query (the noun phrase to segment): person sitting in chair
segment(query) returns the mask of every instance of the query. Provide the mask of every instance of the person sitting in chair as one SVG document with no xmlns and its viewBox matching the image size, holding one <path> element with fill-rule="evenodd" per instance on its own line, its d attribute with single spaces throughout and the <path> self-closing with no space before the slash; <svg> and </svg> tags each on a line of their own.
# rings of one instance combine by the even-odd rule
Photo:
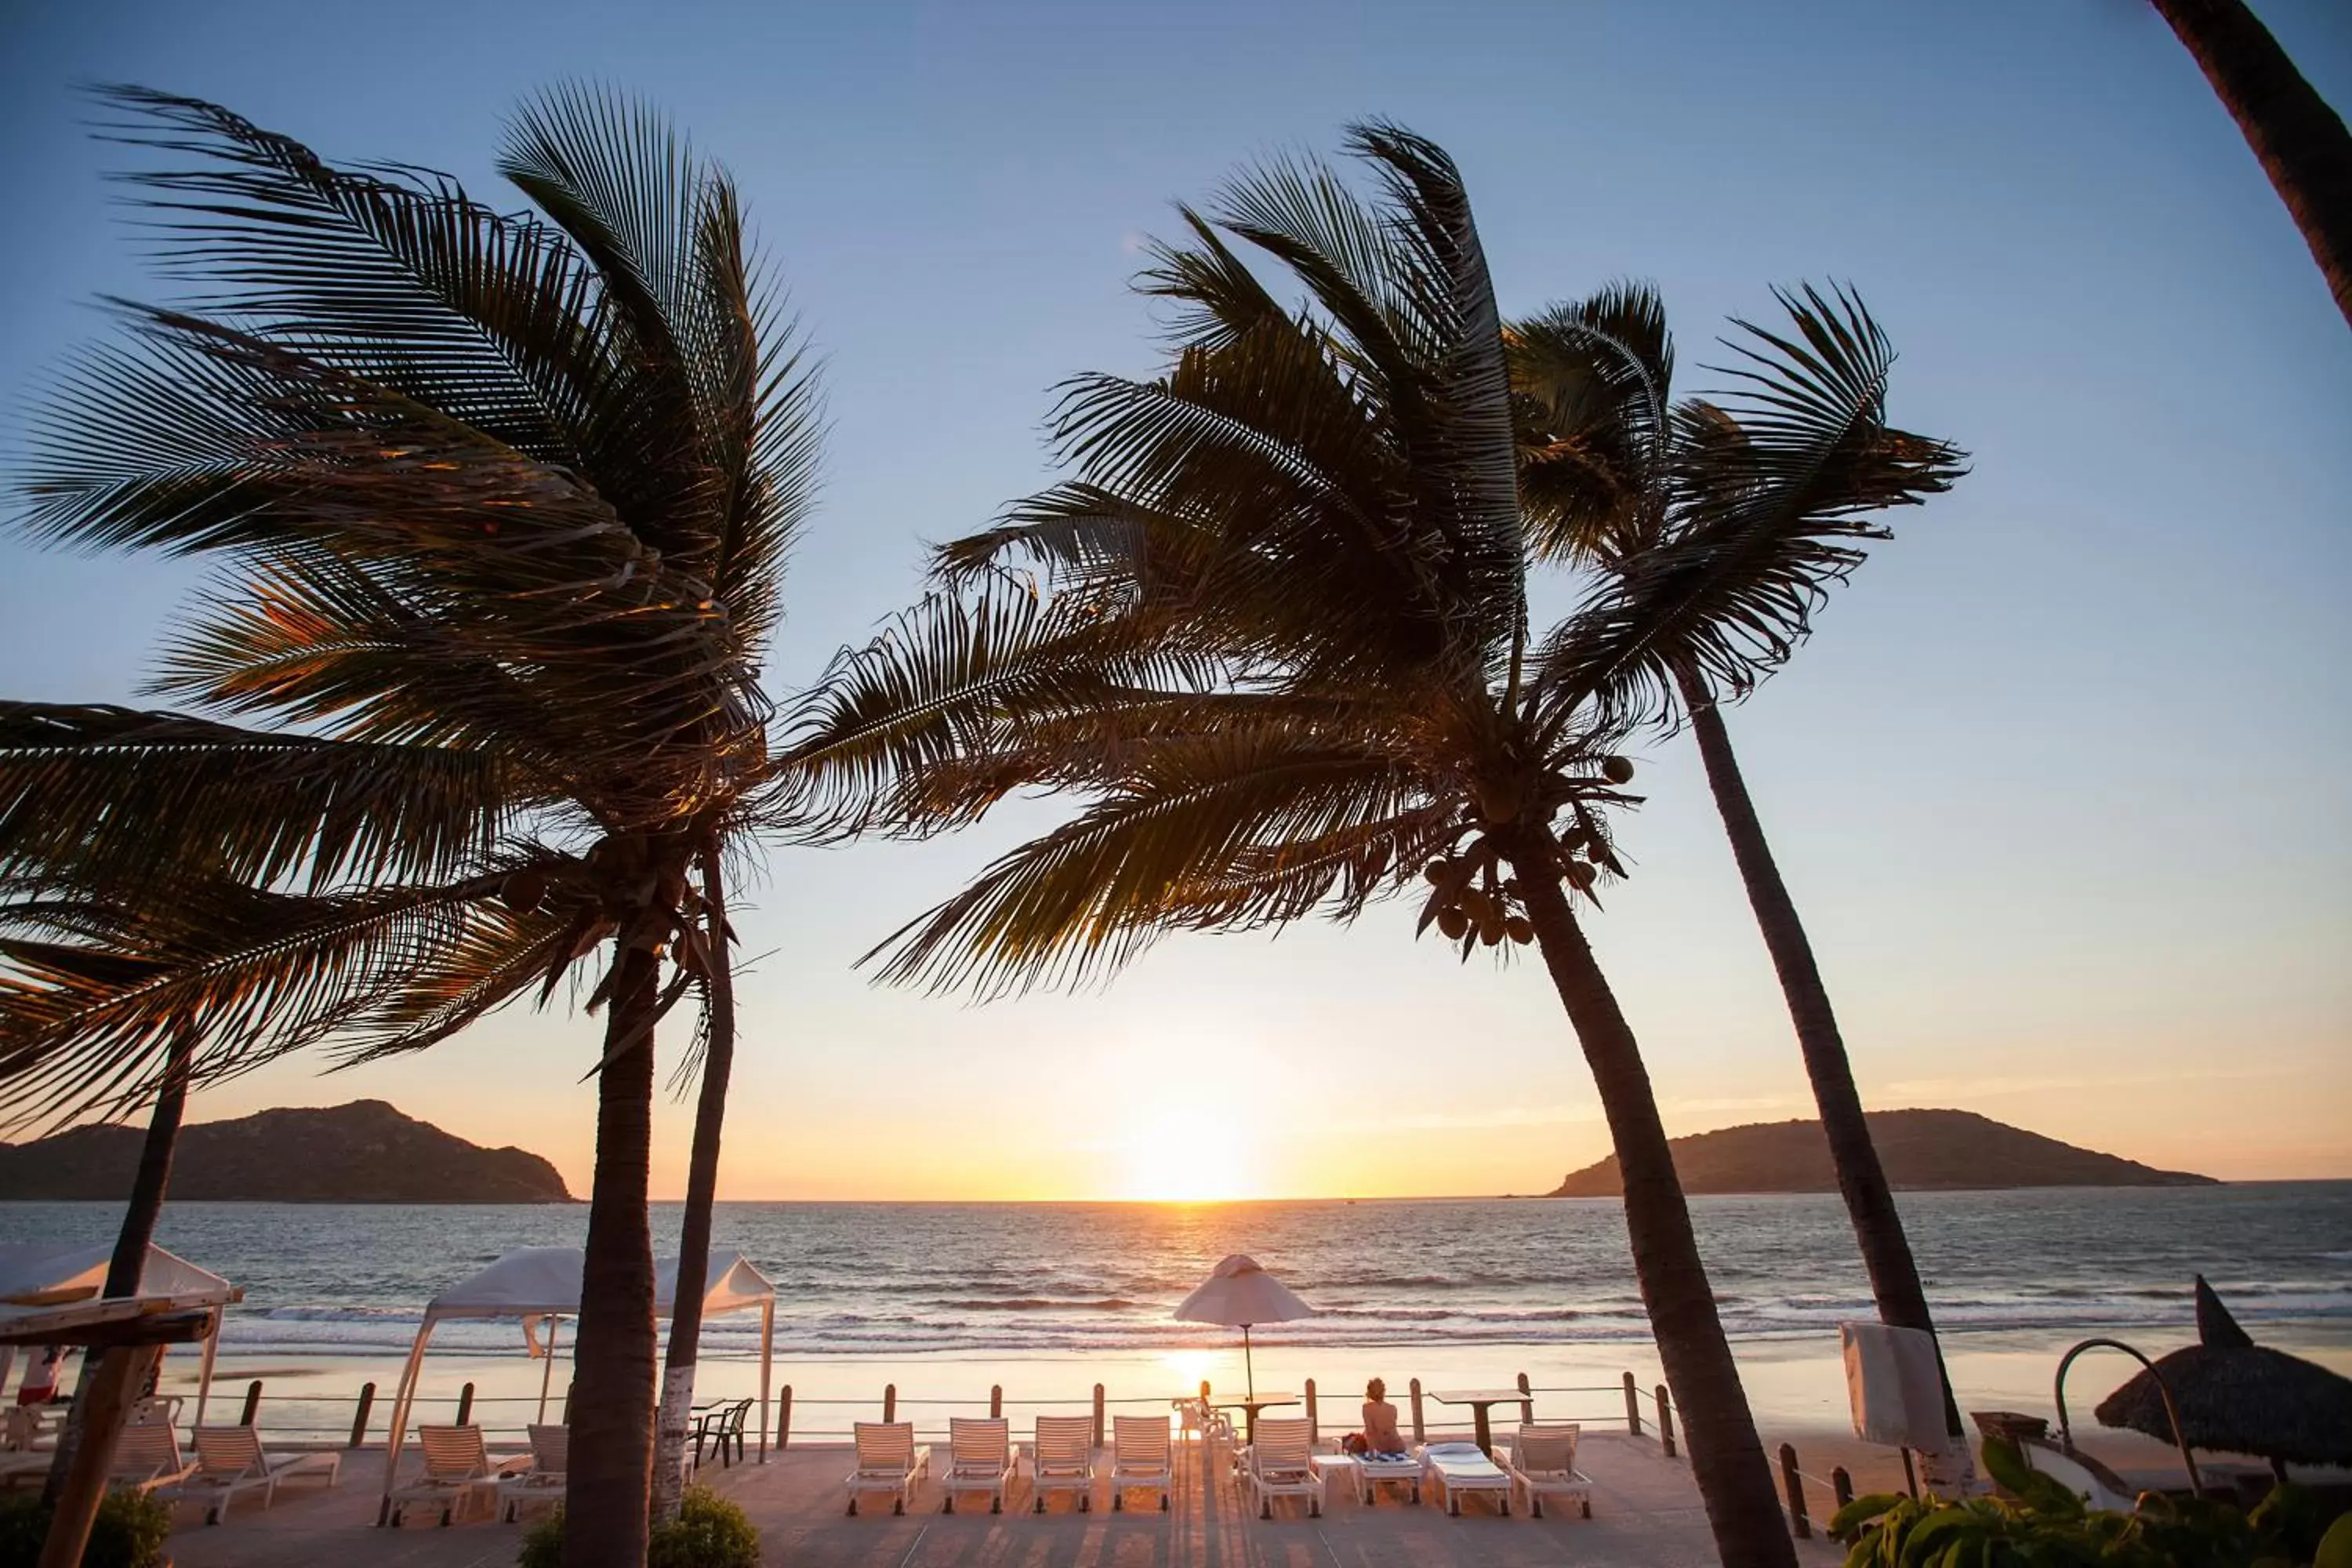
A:
<svg viewBox="0 0 2352 1568">
<path fill-rule="evenodd" d="M 1347 1446 L 1351 1452 L 1384 1456 L 1402 1456 L 1409 1450 L 1399 1428 L 1397 1409 L 1385 1397 L 1386 1392 L 1384 1381 L 1376 1377 L 1367 1383 L 1365 1402 L 1361 1410 L 1363 1428 Z"/>
</svg>

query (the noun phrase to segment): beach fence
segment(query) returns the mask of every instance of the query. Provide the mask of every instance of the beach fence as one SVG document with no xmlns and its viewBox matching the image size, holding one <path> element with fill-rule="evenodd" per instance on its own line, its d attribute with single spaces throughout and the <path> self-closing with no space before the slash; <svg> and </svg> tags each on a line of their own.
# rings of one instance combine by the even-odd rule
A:
<svg viewBox="0 0 2352 1568">
<path fill-rule="evenodd" d="M 781 1451 L 792 1443 L 848 1443 L 856 1421 L 912 1421 L 919 1442 L 946 1441 L 954 1416 L 983 1415 L 1023 1422 L 1040 1414 L 1091 1414 L 1097 1444 L 1104 1444 L 1112 1413 L 1171 1412 L 1175 1400 L 1169 1393 L 1112 1396 L 1102 1383 L 1056 1398 L 1012 1395 L 999 1384 L 983 1398 L 937 1398 L 907 1394 L 892 1381 L 868 1397 L 797 1397 L 790 1383 L 774 1389 L 771 1410 L 772 1447 Z M 1518 1420 L 1570 1421 L 1654 1440 L 1664 1457 L 1677 1457 L 1674 1401 L 1665 1384 L 1644 1388 L 1630 1371 L 1615 1384 L 1539 1385 L 1520 1371 L 1514 1381 L 1521 1399 L 1496 1404 L 1495 1428 L 1499 1434 Z M 306 1391 L 282 1398 L 269 1395 L 264 1380 L 255 1379 L 246 1388 L 240 1424 L 256 1426 L 276 1446 L 292 1448 L 364 1447 L 383 1442 L 392 1403 L 374 1382 L 364 1383 L 353 1396 L 324 1396 Z M 522 1445 L 541 1402 L 538 1394 L 479 1394 L 470 1381 L 454 1394 L 418 1394 L 412 1400 L 412 1426 L 420 1422 L 478 1423 L 492 1444 Z M 1468 1409 L 1437 1402 L 1420 1377 L 1407 1382 L 1402 1415 L 1413 1441 L 1469 1436 L 1475 1427 Z M 1283 1415 L 1304 1415 L 1322 1437 L 1324 1399 L 1337 1400 L 1333 1433 L 1356 1429 L 1355 1395 L 1326 1396 L 1309 1377 L 1295 1405 L 1277 1407 Z M 1852 1494 L 1841 1469 L 1835 1481 L 1841 1501 Z M 562 1419 L 561 1392 L 549 1405 L 550 1417 Z M 1203 1399 L 1216 1396 L 1205 1380 L 1196 1391 Z"/>
</svg>

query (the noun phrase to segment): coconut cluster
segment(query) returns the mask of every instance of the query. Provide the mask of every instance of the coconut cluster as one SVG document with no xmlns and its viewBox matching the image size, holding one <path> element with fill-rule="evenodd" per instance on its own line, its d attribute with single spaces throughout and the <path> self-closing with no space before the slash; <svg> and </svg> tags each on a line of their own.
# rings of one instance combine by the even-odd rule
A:
<svg viewBox="0 0 2352 1568">
<path fill-rule="evenodd" d="M 1534 928 L 1527 915 L 1519 875 L 1507 873 L 1493 843 L 1482 835 L 1454 854 L 1433 858 L 1423 867 L 1423 877 L 1433 889 L 1425 914 L 1449 940 L 1494 947 L 1506 942 L 1523 946 L 1534 941 Z M 1595 826 L 1580 815 L 1580 821 L 1559 833 L 1554 870 L 1572 894 L 1591 891 L 1604 868 L 1622 878 L 1623 870 Z M 1633 763 L 1622 756 L 1601 758 L 1599 773 L 1612 786 L 1629 783 L 1633 774 Z"/>
</svg>

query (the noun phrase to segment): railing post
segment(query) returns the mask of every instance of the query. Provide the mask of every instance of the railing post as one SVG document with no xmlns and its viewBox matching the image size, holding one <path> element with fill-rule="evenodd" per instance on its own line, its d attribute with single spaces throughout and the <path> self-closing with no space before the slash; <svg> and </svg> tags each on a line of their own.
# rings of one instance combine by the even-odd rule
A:
<svg viewBox="0 0 2352 1568">
<path fill-rule="evenodd" d="M 897 1391 L 895 1384 L 888 1384 L 884 1390 L 882 1406 L 882 1420 L 886 1425 L 896 1420 Z"/>
<path fill-rule="evenodd" d="M 255 1425 L 263 1387 L 262 1380 L 256 1379 L 249 1383 L 246 1394 L 239 1424 L 248 1427 Z"/>
<path fill-rule="evenodd" d="M 1002 1418 L 1003 1397 L 1002 1384 L 992 1385 L 990 1400 L 990 1419 Z"/>
<path fill-rule="evenodd" d="M 1205 1406 L 1212 1394 L 1212 1386 L 1209 1380 L 1203 1378 L 1200 1384 L 1200 1399 Z"/>
<path fill-rule="evenodd" d="M 1655 1396 L 1658 1411 L 1659 1432 L 1663 1453 L 1668 1458 L 1675 1457 L 1676 1449 L 1671 1396 L 1668 1385 L 1663 1383 L 1656 1386 Z"/>
<path fill-rule="evenodd" d="M 363 1384 L 358 1396 L 356 1412 L 351 1433 L 350 1447 L 355 1449 L 362 1447 L 376 1392 L 376 1384 L 371 1381 Z"/>
<path fill-rule="evenodd" d="M 1521 1372 L 1517 1374 L 1517 1386 L 1524 1395 L 1530 1395 L 1521 1401 L 1521 1419 L 1523 1423 L 1532 1423 L 1535 1419 L 1531 1394 L 1530 1381 L 1528 1373 Z"/>
<path fill-rule="evenodd" d="M 1798 1540 L 1809 1540 L 1811 1534 L 1796 1452 L 1791 1444 L 1784 1442 L 1779 1447 L 1779 1458 L 1792 1532 Z"/>
<path fill-rule="evenodd" d="M 476 1384 L 470 1381 L 462 1385 L 454 1425 L 461 1426 L 468 1425 L 476 1394 Z"/>
<path fill-rule="evenodd" d="M 1425 1442 L 1425 1432 L 1423 1386 L 1420 1380 L 1416 1377 L 1410 1380 L 1409 1387 L 1411 1415 L 1414 1443 L 1418 1445 Z"/>
<path fill-rule="evenodd" d="M 1833 1496 L 1838 1509 L 1842 1510 L 1853 1500 L 1853 1489 L 1851 1476 L 1843 1466 L 1833 1468 L 1832 1475 Z"/>
<path fill-rule="evenodd" d="M 1311 1450 L 1319 1442 L 1319 1430 L 1318 1394 L 1315 1379 L 1309 1378 L 1304 1382 L 1304 1395 L 1305 1414 L 1309 1428 L 1309 1446 Z"/>
<path fill-rule="evenodd" d="M 1093 1389 L 1093 1443 L 1098 1448 L 1106 1444 L 1106 1391 L 1104 1384 L 1097 1383 Z"/>
<path fill-rule="evenodd" d="M 1630 1435 L 1639 1436 L 1643 1432 L 1643 1422 L 1638 1402 L 1639 1393 L 1634 1374 L 1628 1370 L 1622 1376 L 1627 1424 Z"/>
<path fill-rule="evenodd" d="M 789 1441 L 793 1397 L 792 1385 L 786 1384 L 781 1389 L 775 1440 L 776 1450 L 781 1453 L 786 1448 Z"/>
</svg>

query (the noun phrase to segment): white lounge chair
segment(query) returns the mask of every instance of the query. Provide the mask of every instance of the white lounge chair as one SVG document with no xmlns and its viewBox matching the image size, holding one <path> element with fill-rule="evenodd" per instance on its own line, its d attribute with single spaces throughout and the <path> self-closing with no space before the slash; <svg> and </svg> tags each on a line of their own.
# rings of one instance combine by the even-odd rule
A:
<svg viewBox="0 0 2352 1568">
<path fill-rule="evenodd" d="M 1408 1489 L 1410 1501 L 1417 1505 L 1421 1501 L 1423 1468 L 1417 1457 L 1368 1453 L 1356 1456 L 1352 1479 L 1360 1505 L 1372 1506 L 1382 1486 L 1400 1486 Z"/>
<path fill-rule="evenodd" d="M 1485 1493 L 1494 1497 L 1502 1514 L 1509 1514 L 1513 1479 L 1471 1441 L 1428 1443 L 1421 1451 L 1424 1486 L 1434 1485 L 1440 1489 L 1448 1515 L 1459 1516 L 1464 1493 Z"/>
<path fill-rule="evenodd" d="M 1172 1483 L 1170 1430 L 1168 1421 L 1155 1416 L 1113 1415 L 1113 1453 L 1110 1479 L 1112 1510 L 1122 1511 L 1127 1490 L 1157 1491 L 1161 1511 L 1170 1510 Z"/>
<path fill-rule="evenodd" d="M 494 1467 L 488 1456 L 480 1426 L 425 1426 L 417 1427 L 418 1441 L 425 1463 L 422 1477 L 391 1491 L 388 1524 L 399 1525 L 410 1502 L 439 1502 L 443 1526 L 450 1524 L 459 1502 L 470 1492 L 486 1487 L 495 1489 L 504 1475 L 529 1463 L 520 1456 Z"/>
<path fill-rule="evenodd" d="M 323 1476 L 330 1488 L 339 1479 L 341 1456 L 328 1451 L 273 1456 L 264 1451 L 257 1429 L 243 1426 L 195 1427 L 193 1436 L 197 1456 L 195 1473 L 170 1489 L 176 1499 L 206 1500 L 206 1523 L 215 1524 L 225 1518 L 234 1498 L 243 1492 L 259 1490 L 265 1510 L 272 1503 L 278 1484 L 298 1475 Z"/>
<path fill-rule="evenodd" d="M 959 1494 L 982 1491 L 991 1497 L 991 1513 L 1002 1513 L 1006 1487 L 1013 1474 L 1009 1422 L 1002 1418 L 973 1418 L 951 1417 L 950 1463 L 941 1482 L 946 1493 L 944 1512 L 953 1513 Z"/>
<path fill-rule="evenodd" d="M 1503 1466 L 1526 1498 L 1532 1518 L 1543 1518 L 1545 1498 L 1565 1499 L 1577 1504 L 1585 1519 L 1591 1513 L 1590 1479 L 1575 1468 L 1580 1428 L 1577 1424 L 1521 1423 L 1512 1439 Z"/>
<path fill-rule="evenodd" d="M 915 1445 L 912 1422 L 886 1423 L 854 1423 L 856 1468 L 844 1480 L 849 1495 L 846 1513 L 856 1515 L 860 1493 L 886 1491 L 893 1494 L 893 1514 L 903 1514 L 912 1500 L 916 1485 L 929 1471 L 930 1450 Z"/>
<path fill-rule="evenodd" d="M 558 1424 L 531 1424 L 527 1427 L 530 1447 L 530 1468 L 502 1478 L 499 1484 L 501 1518 L 510 1521 L 519 1520 L 523 1507 L 541 1501 L 562 1502 L 564 1494 L 568 1459 L 569 1426 Z"/>
<path fill-rule="evenodd" d="M 1314 1470 L 1311 1458 L 1311 1423 L 1305 1419 L 1271 1419 L 1261 1417 L 1256 1424 L 1255 1438 L 1243 1453 L 1243 1479 L 1256 1501 L 1261 1519 L 1271 1519 L 1273 1500 L 1282 1497 L 1302 1497 L 1307 1499 L 1310 1517 L 1320 1517 L 1325 1498 L 1324 1479 Z"/>
<path fill-rule="evenodd" d="M 196 1466 L 184 1458 L 177 1446 L 175 1430 L 167 1425 L 149 1424 L 125 1426 L 119 1436 L 110 1466 L 108 1479 L 109 1489 L 149 1492 L 177 1485 L 195 1471 Z"/>
<path fill-rule="evenodd" d="M 1092 1451 L 1093 1423 L 1090 1416 L 1035 1416 L 1031 1458 L 1034 1512 L 1045 1513 L 1049 1492 L 1068 1490 L 1076 1494 L 1078 1511 L 1090 1511 L 1092 1489 L 1095 1479 Z"/>
</svg>

